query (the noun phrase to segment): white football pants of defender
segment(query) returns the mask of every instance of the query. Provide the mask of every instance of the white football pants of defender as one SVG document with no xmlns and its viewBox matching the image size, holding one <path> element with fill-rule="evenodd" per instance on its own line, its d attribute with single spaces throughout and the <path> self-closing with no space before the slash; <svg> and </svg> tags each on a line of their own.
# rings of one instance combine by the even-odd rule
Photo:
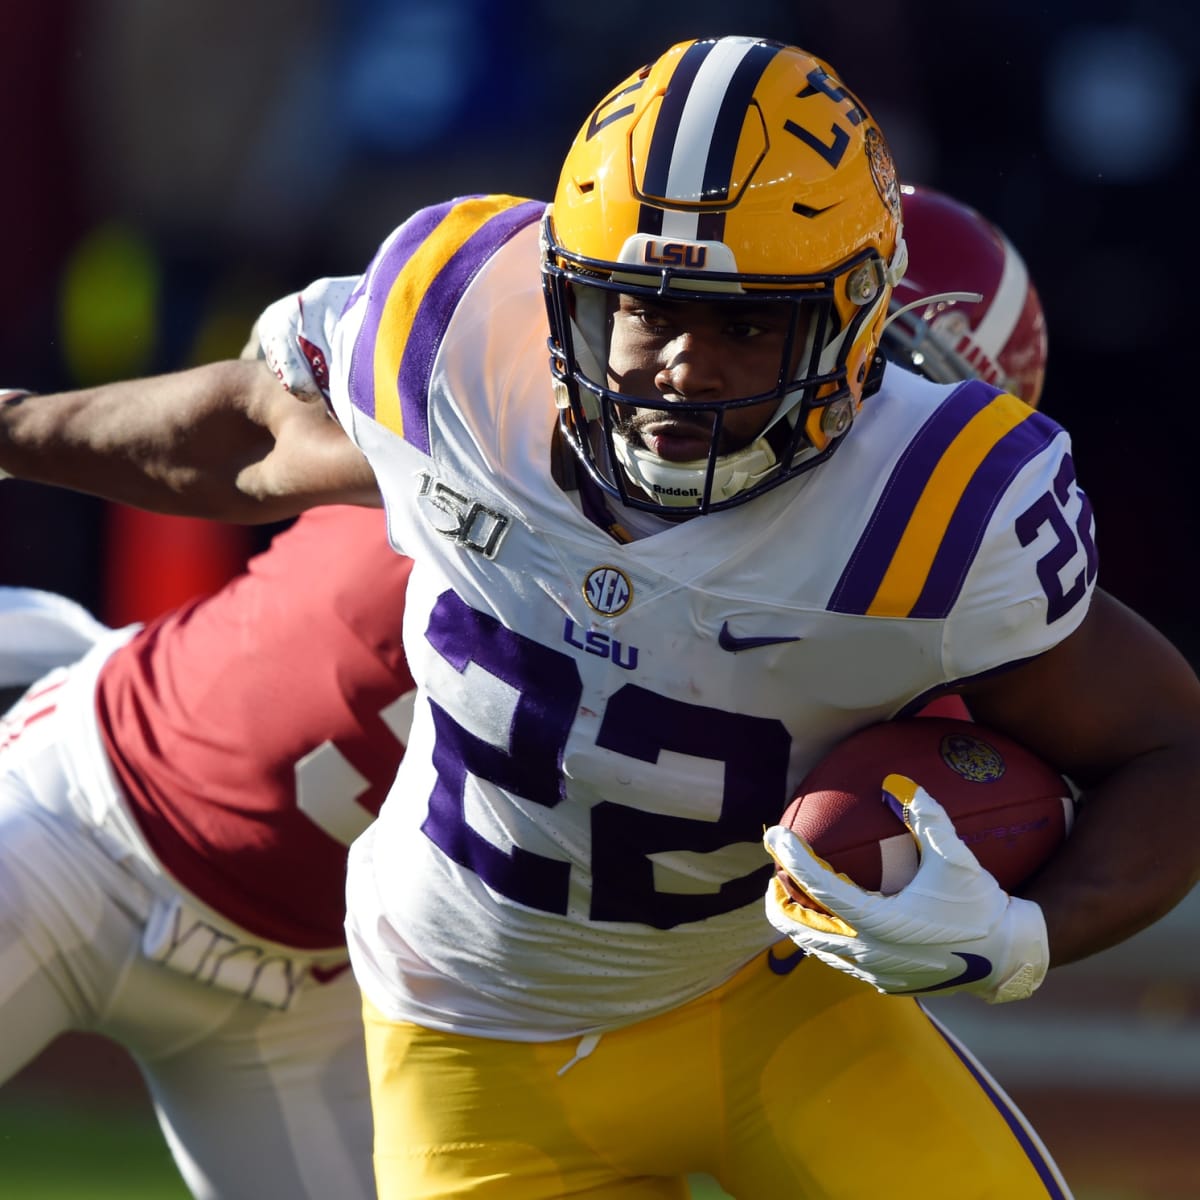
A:
<svg viewBox="0 0 1200 1200">
<path fill-rule="evenodd" d="M 263 973 L 262 999 L 249 998 L 153 960 L 157 935 L 168 923 L 197 919 L 197 911 L 146 853 L 101 766 L 85 780 L 60 749 L 67 742 L 98 738 L 91 715 L 92 658 L 107 651 L 100 647 L 69 672 L 55 672 L 34 685 L 0 728 L 0 1082 L 7 1080 L 63 1032 L 101 1033 L 128 1050 L 141 1070 L 178 1168 L 195 1197 L 205 1200 L 364 1200 L 375 1195 L 371 1174 L 371 1123 L 358 990 L 349 969 L 320 984 L 307 971 L 313 960 L 262 942 L 204 912 L 200 919 L 255 957 L 269 952 L 274 972 Z M 59 676 L 70 674 L 70 683 L 55 688 Z"/>
</svg>

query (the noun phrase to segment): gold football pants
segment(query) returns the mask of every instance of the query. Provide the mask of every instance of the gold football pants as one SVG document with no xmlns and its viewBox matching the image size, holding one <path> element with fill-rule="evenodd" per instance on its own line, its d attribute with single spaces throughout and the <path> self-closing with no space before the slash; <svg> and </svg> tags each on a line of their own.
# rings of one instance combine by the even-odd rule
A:
<svg viewBox="0 0 1200 1200">
<path fill-rule="evenodd" d="M 1049 1155 L 1010 1101 L 968 1053 L 912 999 L 886 996 L 799 953 L 785 941 L 751 962 L 724 986 L 674 1011 L 592 1039 L 523 1043 L 454 1035 L 387 1020 L 367 1004 L 365 1018 L 374 1115 L 376 1176 L 381 1200 L 419 1200 L 465 1196 L 501 1200 L 548 1200 L 579 1196 L 617 1200 L 676 1200 L 688 1196 L 687 1175 L 707 1172 L 738 1200 L 841 1198 L 848 1200 L 1011 1200 L 1070 1196 Z"/>
</svg>

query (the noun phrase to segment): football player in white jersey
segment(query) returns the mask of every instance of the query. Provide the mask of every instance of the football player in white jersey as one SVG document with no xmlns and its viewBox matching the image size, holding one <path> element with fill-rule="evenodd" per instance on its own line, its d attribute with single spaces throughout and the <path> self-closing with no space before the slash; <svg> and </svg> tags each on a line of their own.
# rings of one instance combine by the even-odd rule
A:
<svg viewBox="0 0 1200 1200">
<path fill-rule="evenodd" d="M 129 936 L 89 940 L 87 952 L 91 977 L 121 981 L 111 988 L 98 982 L 96 1008 L 108 1010 L 98 1021 L 81 1010 L 61 1010 L 33 983 L 36 976 L 52 994 L 56 970 L 48 956 L 32 977 L 22 977 L 10 957 L 9 983 L 22 985 L 0 996 L 0 1020 L 21 1034 L 0 1057 L 0 1082 L 62 1028 L 86 1026 L 108 1034 L 139 1054 L 178 1165 L 196 1196 L 226 1194 L 233 1188 L 294 1195 L 299 1186 L 350 1197 L 363 1187 L 366 1086 L 352 1057 L 329 1058 L 341 1026 L 356 1031 L 361 1022 L 340 991 L 327 993 L 334 1005 L 320 1029 L 284 1015 L 262 1023 L 252 1055 L 230 1054 L 214 1014 L 231 1003 L 221 990 L 200 980 L 191 985 L 190 1027 L 209 1030 L 181 1054 L 145 1057 L 162 1021 L 160 982 L 151 963 L 130 968 Z M 176 780 L 166 789 L 186 828 L 237 808 L 220 782 L 235 774 L 262 796 L 254 837 L 265 811 L 292 812 L 292 793 L 265 784 L 278 761 L 259 723 L 253 762 L 240 755 L 219 731 L 239 727 L 247 706 L 261 703 L 255 674 L 240 673 L 225 656 L 229 625 L 213 613 L 240 614 L 271 600 L 236 582 L 221 597 L 158 623 L 152 634 L 114 639 L 96 680 L 87 662 L 54 675 L 55 689 L 39 688 L 25 710 L 71 762 L 71 745 L 92 735 L 49 697 L 78 674 L 94 692 L 103 739 L 114 745 L 126 791 L 123 806 L 134 827 L 154 819 L 144 808 L 160 771 L 142 736 L 112 714 L 136 711 L 157 752 L 187 764 L 186 776 L 203 784 L 195 794 Z M 892 310 L 915 303 L 884 332 L 888 356 L 921 370 L 931 361 L 966 379 L 1016 361 L 1023 368 L 1023 384 L 1008 389 L 1037 398 L 1045 357 L 1044 320 L 1021 259 L 999 231 L 967 207 L 929 188 L 903 187 L 906 239 L 916 266 L 893 293 Z M 369 510 L 333 508 L 306 520 L 251 571 L 277 590 L 300 589 L 306 604 L 281 605 L 274 642 L 259 639 L 256 656 L 278 681 L 298 645 L 319 634 L 325 653 L 334 653 L 331 616 L 348 617 L 345 596 L 357 596 L 351 619 L 386 644 L 386 617 L 401 600 L 404 566 L 384 544 L 382 523 Z M 110 631 L 69 599 L 32 589 L 0 588 L 0 713 L 41 676 L 77 661 Z M 264 1119 L 263 1093 L 254 1083 L 260 1065 L 271 1064 L 278 1040 L 302 1028 L 312 1074 L 342 1081 L 333 1109 L 314 1102 L 298 1060 L 286 1090 L 298 1137 L 272 1138 Z M 328 711 L 354 710 L 362 693 L 371 712 L 387 691 L 387 668 L 364 658 L 357 667 L 300 688 L 309 700 L 332 697 L 331 710 L 315 707 L 327 733 L 338 723 Z M 358 763 L 349 791 L 396 768 L 398 743 L 387 725 L 351 725 L 338 725 L 339 739 Z M 284 875 L 301 868 L 314 898 L 337 865 L 327 842 L 317 854 L 300 826 L 282 834 L 300 848 L 267 892 L 290 895 Z M 29 809 L 0 804 L 0 848 L 18 841 L 28 870 L 43 878 L 60 868 L 32 838 Z M 9 906 L 4 915 L 30 937 L 36 927 L 67 964 L 81 957 L 74 935 L 46 907 Z M 201 864 L 175 870 L 194 879 L 197 869 L 219 880 L 244 854 L 245 823 L 226 817 L 227 835 L 207 839 Z M 75 877 L 91 875 L 109 905 L 130 904 L 111 884 L 122 876 L 84 846 L 65 859 Z M 60 843 L 93 839 L 105 822 L 80 821 L 69 810 L 52 817 L 44 804 L 38 815 Z M 323 591 L 317 574 L 323 554 L 337 547 L 341 576 L 359 587 Z M 12 784 L 30 769 L 36 756 L 0 751 L 0 768 Z M 181 726 L 206 727 L 199 755 L 177 737 Z M 993 330 L 992 341 L 972 354 L 963 341 L 976 328 Z M 223 679 L 205 717 L 189 699 Z M 334 746 L 330 744 L 306 758 L 299 774 L 314 774 Z M 256 1175 L 249 1172 L 239 1129 L 255 1138 Z M 247 1124 L 237 1099 L 249 1092 L 261 1118 Z M 155 859 L 160 888 L 173 888 L 171 867 Z M 38 793 L 53 798 L 52 775 L 41 769 Z M 126 930 L 139 945 L 146 934 L 135 918 Z M 238 762 L 231 772 L 213 762 L 213 754 Z M 326 780 L 330 794 L 339 793 L 337 772 Z M 184 702 L 178 713 L 163 704 L 167 697 Z M 201 884 L 219 910 L 228 905 Z M 9 729 L 15 732 L 23 718 L 14 713 Z"/>
<path fill-rule="evenodd" d="M 393 799 L 350 851 L 348 936 L 365 1007 L 381 1196 L 681 1197 L 690 1171 L 710 1172 L 732 1195 L 1063 1196 L 1069 1192 L 1028 1126 L 969 1054 L 927 1018 L 914 996 L 955 989 L 1002 1001 L 1030 994 L 1048 968 L 1111 946 L 1168 911 L 1195 882 L 1200 811 L 1200 682 L 1166 640 L 1096 586 L 1095 529 L 1062 428 L 984 381 L 943 386 L 882 365 L 877 345 L 905 260 L 898 181 L 880 128 L 828 65 L 799 49 L 747 37 L 686 41 L 619 83 L 584 120 L 551 205 L 504 196 L 468 196 L 413 214 L 353 282 L 321 281 L 263 314 L 271 374 L 238 362 L 61 396 L 17 398 L 0 417 L 0 467 L 166 510 L 261 521 L 327 501 L 385 502 L 392 543 L 412 556 L 404 641 L 420 697 Z M 976 717 L 1021 739 L 1087 789 L 1071 842 L 1020 898 L 1007 896 L 976 867 L 917 780 L 900 788 L 924 850 L 920 882 L 887 899 L 845 887 L 774 823 L 805 769 L 848 733 L 950 688 L 969 696 Z M 819 921 L 769 887 L 774 857 L 835 914 Z M 53 441 L 85 449 L 101 466 L 45 457 Z"/>
</svg>

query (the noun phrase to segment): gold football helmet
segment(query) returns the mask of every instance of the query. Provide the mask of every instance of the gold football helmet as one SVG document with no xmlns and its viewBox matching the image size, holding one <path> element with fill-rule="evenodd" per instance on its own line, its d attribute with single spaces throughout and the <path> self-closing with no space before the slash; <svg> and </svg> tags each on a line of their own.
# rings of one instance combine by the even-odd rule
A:
<svg viewBox="0 0 1200 1200">
<path fill-rule="evenodd" d="M 599 486 L 631 507 L 679 515 L 718 510 L 744 501 L 824 461 L 844 437 L 865 395 L 877 385 L 879 340 L 891 293 L 906 266 L 898 180 L 886 142 L 869 114 L 823 61 L 798 48 L 746 36 L 682 42 L 617 86 L 589 115 L 566 157 L 555 196 L 543 222 L 543 275 L 551 329 L 551 362 L 564 431 Z M 608 367 L 608 341 L 618 295 L 662 300 L 786 305 L 789 330 L 776 377 L 754 394 L 699 401 L 623 391 Z M 713 431 L 708 454 L 693 461 L 669 461 L 625 435 L 620 415 L 632 407 L 682 414 Z M 751 444 L 723 454 L 718 444 L 725 413 L 772 399 L 777 403 L 765 428 Z"/>
</svg>

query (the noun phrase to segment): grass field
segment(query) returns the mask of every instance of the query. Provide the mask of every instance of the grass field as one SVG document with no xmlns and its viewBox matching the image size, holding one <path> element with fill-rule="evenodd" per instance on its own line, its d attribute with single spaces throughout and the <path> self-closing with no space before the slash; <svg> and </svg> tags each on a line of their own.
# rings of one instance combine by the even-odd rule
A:
<svg viewBox="0 0 1200 1200">
<path fill-rule="evenodd" d="M 45 1104 L 0 1104 L 0 1195 L 6 1200 L 189 1200 L 189 1193 L 178 1176 L 158 1129 L 141 1111 L 106 1113 Z M 692 1200 L 721 1200 L 726 1194 L 709 1181 L 694 1179 Z"/>
<path fill-rule="evenodd" d="M 19 1105 L 11 1102 L 0 1105 L 0 1194 L 8 1200 L 189 1200 L 189 1194 L 176 1171 L 160 1132 L 139 1110 L 107 1113 L 27 1102 Z"/>
</svg>

